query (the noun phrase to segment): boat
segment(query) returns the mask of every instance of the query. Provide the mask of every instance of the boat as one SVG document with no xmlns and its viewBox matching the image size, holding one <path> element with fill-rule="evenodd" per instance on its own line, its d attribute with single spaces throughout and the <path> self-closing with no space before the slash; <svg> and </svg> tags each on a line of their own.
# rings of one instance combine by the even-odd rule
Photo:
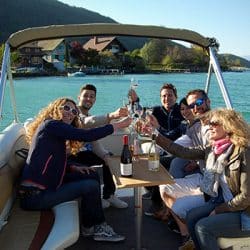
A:
<svg viewBox="0 0 250 250">
<path fill-rule="evenodd" d="M 86 76 L 86 73 L 85 73 L 81 71 L 76 71 L 78 72 L 70 73 L 66 74 L 69 76 L 67 77 L 82 77 Z"/>
<path fill-rule="evenodd" d="M 158 26 L 137 25 L 125 24 L 108 24 L 82 24 L 56 25 L 30 28 L 22 30 L 12 34 L 6 42 L 2 64 L 0 84 L 0 116 L 2 119 L 3 109 L 3 102 L 7 85 L 7 77 L 11 98 L 11 104 L 13 108 L 13 122 L 4 129 L 0 134 L 0 188 L 1 192 L 0 203 L 0 244 L 2 249 L 10 249 L 14 250 L 27 249 L 41 249 L 45 250 L 58 249 L 94 249 L 117 249 L 121 250 L 134 247 L 134 236 L 133 223 L 134 217 L 132 193 L 125 198 L 129 201 L 129 209 L 125 211 L 118 211 L 112 210 L 105 212 L 106 217 L 114 224 L 119 225 L 128 239 L 124 243 L 112 244 L 107 243 L 101 244 L 80 237 L 78 218 L 78 201 L 65 202 L 53 208 L 52 211 L 22 211 L 18 206 L 18 200 L 16 197 L 16 182 L 24 163 L 28 148 L 25 138 L 25 126 L 28 121 L 20 121 L 15 100 L 15 91 L 11 69 L 10 58 L 10 53 L 26 43 L 37 40 L 46 40 L 60 38 L 107 35 L 144 37 L 174 40 L 188 42 L 200 46 L 207 51 L 210 58 L 207 77 L 204 87 L 205 91 L 209 93 L 210 87 L 210 79 L 214 73 L 227 108 L 233 107 L 220 67 L 216 54 L 219 45 L 215 38 L 207 38 L 193 31 L 184 29 L 175 29 Z M 170 232 L 166 233 L 167 230 L 164 224 L 161 224 L 150 218 L 143 218 L 143 230 L 145 234 L 151 237 L 144 237 L 143 242 L 149 249 L 176 249 L 179 244 L 178 237 Z M 222 238 L 218 239 L 221 249 L 231 248 L 233 249 L 242 248 L 250 249 L 250 236 L 245 238 Z M 129 131 L 124 130 L 102 139 L 105 146 L 116 155 L 119 155 L 121 151 L 121 137 Z M 142 206 L 148 205 L 145 201 Z M 136 247 L 137 250 L 142 248 Z"/>
</svg>

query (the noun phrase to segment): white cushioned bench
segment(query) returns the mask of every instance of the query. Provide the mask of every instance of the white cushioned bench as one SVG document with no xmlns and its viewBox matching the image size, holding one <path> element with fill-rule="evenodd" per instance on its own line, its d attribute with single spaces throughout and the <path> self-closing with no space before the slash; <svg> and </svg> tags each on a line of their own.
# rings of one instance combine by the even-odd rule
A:
<svg viewBox="0 0 250 250">
<path fill-rule="evenodd" d="M 250 250 L 250 237 L 245 237 L 243 238 L 219 238 L 217 241 L 221 249 L 239 250 Z"/>
<path fill-rule="evenodd" d="M 51 231 L 46 241 L 42 247 L 41 250 L 54 250 L 65 249 L 65 248 L 70 246 L 75 243 L 78 239 L 79 235 L 79 218 L 78 201 L 68 201 L 70 202 L 65 202 L 60 204 L 56 206 L 52 209 L 55 217 L 54 223 Z"/>
</svg>

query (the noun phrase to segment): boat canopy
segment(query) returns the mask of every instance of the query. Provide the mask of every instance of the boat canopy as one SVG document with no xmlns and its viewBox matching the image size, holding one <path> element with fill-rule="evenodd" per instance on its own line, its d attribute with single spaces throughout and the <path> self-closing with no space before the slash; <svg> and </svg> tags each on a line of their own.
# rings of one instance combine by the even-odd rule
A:
<svg viewBox="0 0 250 250">
<path fill-rule="evenodd" d="M 58 25 L 47 26 L 30 28 L 22 30 L 12 34 L 7 41 L 12 49 L 16 49 L 26 43 L 39 40 L 46 40 L 59 38 L 88 36 L 99 35 L 133 36 L 142 37 L 162 38 L 174 40 L 178 40 L 192 43 L 200 46 L 206 49 L 211 46 L 215 46 L 218 47 L 218 44 L 214 38 L 207 38 L 203 36 L 196 32 L 184 29 L 178 29 L 168 28 L 161 26 L 154 26 L 136 25 L 126 24 L 95 23 L 91 24 L 80 24 Z"/>
</svg>

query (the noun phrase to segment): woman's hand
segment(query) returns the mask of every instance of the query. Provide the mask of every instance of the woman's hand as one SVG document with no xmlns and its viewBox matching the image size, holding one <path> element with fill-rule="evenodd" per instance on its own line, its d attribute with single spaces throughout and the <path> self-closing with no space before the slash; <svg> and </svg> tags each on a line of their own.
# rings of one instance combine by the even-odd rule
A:
<svg viewBox="0 0 250 250">
<path fill-rule="evenodd" d="M 128 116 L 129 113 L 127 107 L 121 107 L 119 108 L 113 112 L 109 113 L 108 116 L 109 121 L 113 120 L 114 119 L 119 119 L 119 118 Z"/>
<path fill-rule="evenodd" d="M 91 167 L 83 166 L 70 165 L 72 166 L 70 167 L 72 171 L 77 172 L 84 174 L 86 174 L 84 173 L 90 174 L 90 171 L 94 171 L 95 173 L 95 169 Z"/>
<path fill-rule="evenodd" d="M 150 136 L 156 131 L 157 130 L 155 129 L 160 127 L 158 122 L 156 118 L 155 117 L 155 116 L 147 114 L 146 121 L 142 124 L 141 129 L 142 133 L 147 134 Z"/>
<path fill-rule="evenodd" d="M 128 117 L 127 117 L 125 118 L 124 118 L 118 121 L 112 123 L 112 124 L 114 128 L 114 130 L 115 130 L 128 127 L 131 123 L 132 122 L 132 118 Z"/>
<path fill-rule="evenodd" d="M 158 121 L 154 115 L 150 114 L 148 114 L 146 118 L 148 122 L 149 122 L 151 126 L 157 129 L 161 126 L 159 124 Z"/>
<path fill-rule="evenodd" d="M 190 161 L 184 168 L 185 172 L 191 172 L 200 167 L 199 166 L 195 161 Z"/>
</svg>

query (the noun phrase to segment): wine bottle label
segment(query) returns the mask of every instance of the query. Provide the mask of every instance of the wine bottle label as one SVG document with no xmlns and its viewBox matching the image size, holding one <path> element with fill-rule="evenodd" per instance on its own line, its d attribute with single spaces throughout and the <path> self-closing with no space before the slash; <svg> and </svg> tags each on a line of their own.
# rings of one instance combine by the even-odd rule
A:
<svg viewBox="0 0 250 250">
<path fill-rule="evenodd" d="M 122 177 L 123 176 L 131 176 L 132 174 L 132 163 L 126 164 L 120 163 L 120 168 Z"/>
<path fill-rule="evenodd" d="M 149 160 L 148 163 L 148 169 L 151 171 L 159 171 L 159 160 Z"/>
</svg>

